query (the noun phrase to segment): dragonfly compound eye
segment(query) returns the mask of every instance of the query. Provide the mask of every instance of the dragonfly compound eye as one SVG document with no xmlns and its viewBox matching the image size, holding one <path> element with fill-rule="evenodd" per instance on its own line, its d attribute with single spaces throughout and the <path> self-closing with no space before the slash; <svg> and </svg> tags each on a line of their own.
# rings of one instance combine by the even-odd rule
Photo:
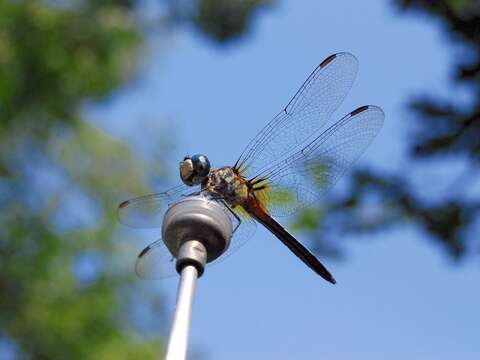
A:
<svg viewBox="0 0 480 360">
<path fill-rule="evenodd" d="M 193 164 L 194 172 L 195 172 L 197 176 L 204 178 L 209 174 L 210 170 L 210 163 L 208 159 L 205 155 L 197 154 L 199 155 L 193 155 L 191 159 Z"/>
<path fill-rule="evenodd" d="M 187 185 L 192 186 L 200 184 L 208 175 L 210 171 L 210 163 L 207 157 L 201 154 L 190 157 L 185 157 L 184 161 L 180 162 L 180 175 L 183 182 Z"/>
</svg>

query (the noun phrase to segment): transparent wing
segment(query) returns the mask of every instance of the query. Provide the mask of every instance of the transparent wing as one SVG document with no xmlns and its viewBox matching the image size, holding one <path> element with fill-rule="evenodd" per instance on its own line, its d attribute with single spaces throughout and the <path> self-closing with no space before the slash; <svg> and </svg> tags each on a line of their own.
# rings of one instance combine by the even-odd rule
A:
<svg viewBox="0 0 480 360">
<path fill-rule="evenodd" d="M 158 279 L 171 277 L 177 274 L 175 267 L 175 259 L 169 251 L 162 239 L 159 239 L 146 247 L 140 252 L 136 260 L 135 269 L 137 276 L 144 279 Z"/>
<path fill-rule="evenodd" d="M 236 163 L 235 167 L 251 175 L 256 173 L 265 166 L 294 151 L 324 126 L 334 111 L 338 108 L 353 84 L 358 68 L 358 62 L 352 54 L 346 53 L 339 53 L 326 58 L 312 73 L 283 110 L 267 124 L 247 146 Z"/>
<path fill-rule="evenodd" d="M 152 228 L 161 227 L 163 219 L 163 216 L 169 205 L 196 191 L 191 187 L 183 184 L 164 192 L 137 197 L 123 202 L 118 206 L 117 213 L 118 219 L 122 224 L 136 228 Z"/>
<path fill-rule="evenodd" d="M 241 218 L 241 223 L 233 235 L 231 243 L 229 247 L 225 253 L 221 256 L 210 263 L 209 265 L 215 265 L 223 261 L 236 252 L 252 237 L 256 230 L 257 223 L 251 218 L 243 215 L 238 214 Z M 231 220 L 236 221 L 236 218 Z"/>
<path fill-rule="evenodd" d="M 171 277 L 177 275 L 175 267 L 175 260 L 161 238 L 142 250 L 138 256 L 135 267 L 136 274 L 141 278 L 146 279 L 159 279 Z M 224 254 L 207 265 L 210 266 L 220 263 L 241 248 L 252 236 L 256 228 L 256 223 L 251 219 L 242 218 L 240 224 L 234 233 L 229 247 Z M 238 223 L 235 217 L 232 215 L 232 223 Z"/>
<path fill-rule="evenodd" d="M 272 214 L 278 216 L 290 215 L 301 207 L 307 206 L 318 200 L 320 196 L 332 187 L 360 156 L 376 136 L 383 124 L 384 118 L 384 112 L 377 106 L 363 106 L 352 112 L 327 129 L 304 148 L 282 161 L 266 169 L 256 176 L 257 179 L 264 179 L 270 186 L 267 191 L 259 192 L 259 195 L 264 197 Z"/>
</svg>

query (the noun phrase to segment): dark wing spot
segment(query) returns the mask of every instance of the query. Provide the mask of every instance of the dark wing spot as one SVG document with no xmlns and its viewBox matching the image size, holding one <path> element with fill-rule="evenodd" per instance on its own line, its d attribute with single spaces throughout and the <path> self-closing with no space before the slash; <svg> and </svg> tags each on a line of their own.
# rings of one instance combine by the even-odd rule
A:
<svg viewBox="0 0 480 360">
<path fill-rule="evenodd" d="M 142 250 L 138 256 L 138 258 L 140 258 L 144 256 L 151 248 L 152 247 L 148 246 Z"/>
<path fill-rule="evenodd" d="M 123 208 L 127 206 L 130 202 L 130 200 L 127 200 L 123 202 L 119 205 L 119 208 Z"/>
<path fill-rule="evenodd" d="M 335 54 L 328 56 L 320 65 L 320 68 L 322 68 L 329 64 L 331 62 L 335 59 L 337 55 Z"/>
<path fill-rule="evenodd" d="M 352 111 L 350 115 L 353 116 L 354 116 L 368 109 L 369 107 L 367 104 L 366 106 L 362 106 L 353 111 Z"/>
</svg>

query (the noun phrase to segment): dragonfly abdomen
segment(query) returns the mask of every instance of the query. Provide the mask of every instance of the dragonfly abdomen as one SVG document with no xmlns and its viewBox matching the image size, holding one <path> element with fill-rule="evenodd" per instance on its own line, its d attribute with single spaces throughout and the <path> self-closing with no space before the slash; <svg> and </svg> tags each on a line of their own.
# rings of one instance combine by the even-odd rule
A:
<svg viewBox="0 0 480 360">
<path fill-rule="evenodd" d="M 260 208 L 260 206 L 251 205 L 246 207 L 247 212 L 256 220 L 268 229 L 272 233 L 300 259 L 316 273 L 330 283 L 335 284 L 336 280 L 321 262 L 305 247 L 281 225 L 268 214 Z"/>
</svg>

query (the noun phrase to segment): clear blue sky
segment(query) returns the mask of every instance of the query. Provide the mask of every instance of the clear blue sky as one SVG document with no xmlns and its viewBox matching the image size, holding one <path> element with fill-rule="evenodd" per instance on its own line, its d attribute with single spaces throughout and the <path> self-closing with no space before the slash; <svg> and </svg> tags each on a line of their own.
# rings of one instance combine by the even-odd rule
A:
<svg viewBox="0 0 480 360">
<path fill-rule="evenodd" d="M 172 152 L 171 173 L 177 174 L 176 162 L 186 153 L 206 153 L 215 165 L 232 164 L 249 139 L 285 104 L 312 69 L 326 56 L 339 51 L 351 51 L 360 60 L 360 70 L 354 87 L 336 118 L 363 104 L 378 104 L 387 112 L 384 129 L 360 161 L 378 168 L 410 170 L 405 154 L 405 143 L 414 122 L 405 104 L 412 95 L 427 91 L 440 94 L 445 92 L 453 51 L 437 24 L 423 17 L 416 17 L 395 11 L 388 0 L 336 2 L 290 0 L 260 14 L 254 23 L 251 36 L 227 48 L 220 48 L 186 28 L 152 46 L 139 80 L 109 103 L 103 116 L 110 119 L 116 134 L 124 137 L 143 126 L 143 114 L 169 128 L 178 144 Z M 228 261 L 209 269 L 199 283 L 191 332 L 191 348 L 214 360 L 267 359 L 478 359 L 480 352 L 480 296 L 479 283 L 480 267 L 472 260 L 454 266 L 437 245 L 413 227 L 403 227 L 371 236 L 338 240 L 346 250 L 346 261 L 324 260 L 339 282 L 335 287 L 321 280 L 294 257 L 269 233 L 259 227 L 254 238 Z M 176 282 L 171 280 L 161 284 L 171 313 L 176 291 Z M 427 182 L 431 174 L 420 169 L 414 169 Z M 156 234 L 148 234 L 152 241 Z"/>
</svg>

